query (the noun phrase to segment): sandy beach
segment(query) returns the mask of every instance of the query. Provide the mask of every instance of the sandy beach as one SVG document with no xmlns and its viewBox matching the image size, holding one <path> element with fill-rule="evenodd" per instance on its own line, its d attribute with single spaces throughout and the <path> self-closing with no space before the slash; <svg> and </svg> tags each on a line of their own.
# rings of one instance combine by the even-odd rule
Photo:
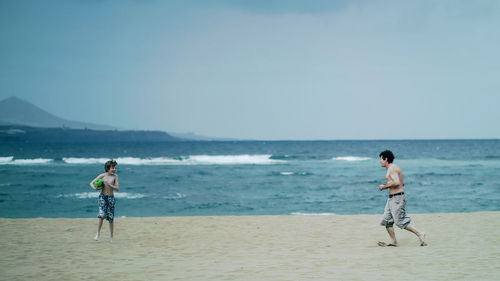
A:
<svg viewBox="0 0 500 281">
<path fill-rule="evenodd" d="M 174 217 L 118 218 L 115 222 L 115 243 L 109 243 L 109 229 L 105 221 L 101 238 L 97 243 L 92 239 L 96 230 L 97 219 L 49 219 L 45 218 L 27 219 L 0 219 L 0 280 L 380 280 L 391 278 L 405 280 L 500 280 L 500 234 L 500 212 L 481 212 L 477 213 L 452 213 L 412 215 L 413 224 L 417 229 L 427 231 L 428 247 L 420 247 L 417 238 L 409 232 L 397 229 L 400 247 L 377 247 L 377 241 L 389 241 L 384 227 L 377 225 L 381 215 L 329 215 Z"/>
</svg>

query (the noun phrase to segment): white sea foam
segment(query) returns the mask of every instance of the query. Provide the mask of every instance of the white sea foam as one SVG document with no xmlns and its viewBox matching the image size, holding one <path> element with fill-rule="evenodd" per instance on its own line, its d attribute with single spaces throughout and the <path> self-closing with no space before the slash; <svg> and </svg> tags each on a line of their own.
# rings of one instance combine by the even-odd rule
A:
<svg viewBox="0 0 500 281">
<path fill-rule="evenodd" d="M 284 160 L 279 160 L 271 159 L 271 155 L 194 155 L 190 156 L 175 158 L 163 157 L 147 158 L 123 157 L 115 158 L 118 164 L 133 165 L 239 165 L 243 164 L 266 165 L 287 162 Z M 47 164 L 55 161 L 53 159 L 46 159 L 42 158 L 30 159 L 16 159 L 12 156 L 7 157 L 0 157 L 0 165 L 5 164 L 21 165 L 26 164 Z M 75 164 L 79 165 L 92 164 L 103 164 L 110 159 L 108 158 L 91 158 L 65 157 L 61 160 L 67 164 Z"/>
<path fill-rule="evenodd" d="M 114 196 L 118 198 L 133 199 L 138 199 L 146 197 L 146 195 L 144 194 L 138 193 L 134 193 L 118 192 L 119 193 L 114 193 Z"/>
<path fill-rule="evenodd" d="M 135 165 L 151 165 L 172 164 L 178 162 L 178 161 L 174 159 L 161 157 L 155 158 L 146 158 L 146 159 L 131 157 L 124 157 L 120 158 L 113 159 L 120 164 Z M 109 158 L 84 158 L 66 157 L 62 159 L 65 163 L 70 164 L 99 164 L 97 163 L 103 164 L 109 160 Z"/>
<path fill-rule="evenodd" d="M 61 194 L 56 197 L 61 198 L 72 198 L 72 197 L 80 199 L 97 198 L 98 198 L 100 193 L 98 192 L 81 192 L 83 193 L 65 194 Z M 132 199 L 137 199 L 142 198 L 146 196 L 145 194 L 136 193 L 116 192 L 118 193 L 114 193 L 115 198 Z"/>
<path fill-rule="evenodd" d="M 349 161 L 349 162 L 358 161 L 363 161 L 370 160 L 373 158 L 365 157 L 350 156 L 347 156 L 343 157 L 336 157 L 332 158 L 332 160 Z"/>
<path fill-rule="evenodd" d="M 180 161 L 175 159 L 165 157 L 147 158 L 140 158 L 128 157 L 124 157 L 122 158 L 117 158 L 116 160 L 119 164 L 136 165 L 165 165 L 174 164 Z"/>
<path fill-rule="evenodd" d="M 190 156 L 186 161 L 192 164 L 217 164 L 224 165 L 247 164 L 269 164 L 282 163 L 287 161 L 271 159 L 271 155 L 214 155 L 216 156 L 208 155 L 198 155 L 196 156 Z"/>
<path fill-rule="evenodd" d="M 185 198 L 187 195 L 179 193 L 177 193 L 174 195 L 166 196 L 163 198 L 167 199 L 172 200 Z"/>
<path fill-rule="evenodd" d="M 35 164 L 45 164 L 49 163 L 53 161 L 53 159 L 35 158 L 37 159 L 16 159 L 11 162 L 11 163 L 17 165 L 15 164 L 21 165 L 28 164 L 26 165 Z"/>
<path fill-rule="evenodd" d="M 66 163 L 71 164 L 92 164 L 101 163 L 103 164 L 110 159 L 106 158 L 80 158 L 70 157 L 66 157 L 61 159 Z"/>
<path fill-rule="evenodd" d="M 305 213 L 295 212 L 290 215 L 294 215 L 311 216 L 332 216 L 337 214 L 333 213 Z"/>
<path fill-rule="evenodd" d="M 28 164 L 26 165 L 35 164 L 44 164 L 49 163 L 53 161 L 53 159 L 35 158 L 37 159 L 14 159 L 13 155 L 8 157 L 0 157 L 0 164 L 19 165 L 23 165 Z"/>
<path fill-rule="evenodd" d="M 270 159 L 272 155 L 195 155 L 193 156 L 175 158 L 164 157 L 148 158 L 124 157 L 114 159 L 120 164 L 133 165 L 227 165 L 250 164 L 262 165 L 286 162 L 282 160 L 276 160 Z M 105 163 L 109 158 L 84 158 L 66 157 L 61 160 L 68 164 L 88 164 Z"/>
<path fill-rule="evenodd" d="M 283 176 L 289 176 L 293 175 L 304 176 L 310 175 L 310 173 L 306 172 L 291 172 L 286 171 L 278 173 Z"/>
<path fill-rule="evenodd" d="M 13 158 L 13 156 L 8 156 L 10 157 L 0 157 L 0 164 L 6 164 L 12 162 Z"/>
</svg>

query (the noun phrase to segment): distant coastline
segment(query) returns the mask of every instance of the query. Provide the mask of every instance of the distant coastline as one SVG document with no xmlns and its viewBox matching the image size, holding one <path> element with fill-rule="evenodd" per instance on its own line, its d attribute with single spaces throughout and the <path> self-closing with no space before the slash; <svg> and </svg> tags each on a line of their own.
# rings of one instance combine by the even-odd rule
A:
<svg viewBox="0 0 500 281">
<path fill-rule="evenodd" d="M 199 142 L 209 142 L 213 141 L 220 142 L 235 142 L 294 142 L 298 141 L 305 142 L 376 142 L 380 141 L 399 142 L 454 141 L 495 141 L 500 139 L 490 139 L 486 138 L 480 139 L 415 139 L 381 140 L 361 139 L 357 140 L 351 139 L 325 140 L 256 140 L 234 139 L 214 138 L 199 136 L 192 134 L 171 134 L 163 131 L 145 130 L 108 130 L 82 129 L 63 127 L 54 128 L 34 127 L 22 125 L 10 125 L 0 124 L 0 142 L 23 143 L 91 143 L 114 142 Z"/>
<path fill-rule="evenodd" d="M 103 130 L 63 128 L 45 128 L 15 125 L 0 125 L 0 142 L 21 142 L 44 143 L 93 143 L 106 142 L 163 142 L 188 141 L 188 140 L 172 136 L 166 132 L 158 131 L 144 131 L 128 130 L 124 131 L 118 130 Z"/>
</svg>

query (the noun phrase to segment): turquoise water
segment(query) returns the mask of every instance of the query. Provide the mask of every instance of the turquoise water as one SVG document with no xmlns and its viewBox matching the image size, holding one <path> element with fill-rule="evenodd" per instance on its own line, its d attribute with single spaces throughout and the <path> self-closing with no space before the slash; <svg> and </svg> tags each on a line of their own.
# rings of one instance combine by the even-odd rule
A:
<svg viewBox="0 0 500 281">
<path fill-rule="evenodd" d="M 225 142 L 125 143 L 103 144 L 36 144 L 0 143 L 0 217 L 21 218 L 44 217 L 97 217 L 97 193 L 89 187 L 89 182 L 103 170 L 103 163 L 110 158 L 117 159 L 121 191 L 116 193 L 116 217 L 210 215 L 318 214 L 382 214 L 388 191 L 378 191 L 378 185 L 385 182 L 385 169 L 379 166 L 378 153 L 389 148 L 397 156 L 395 161 L 404 171 L 408 201 L 407 212 L 412 213 L 500 211 L 500 140 L 429 140 L 425 141 L 323 141 Z"/>
</svg>

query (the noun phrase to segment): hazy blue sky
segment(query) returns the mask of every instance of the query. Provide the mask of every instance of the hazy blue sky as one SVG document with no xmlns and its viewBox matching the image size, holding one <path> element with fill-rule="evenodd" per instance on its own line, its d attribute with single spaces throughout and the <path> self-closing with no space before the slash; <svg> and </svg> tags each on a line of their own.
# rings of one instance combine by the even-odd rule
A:
<svg viewBox="0 0 500 281">
<path fill-rule="evenodd" d="M 126 1 L 70 1 L 44 1 L 0 0 L 0 99 L 17 95 L 64 119 L 106 124 L 129 129 L 155 129 L 173 132 L 192 132 L 211 136 L 256 139 L 382 139 L 461 138 L 500 138 L 500 1 L 494 1 L 221 1 Z"/>
</svg>

